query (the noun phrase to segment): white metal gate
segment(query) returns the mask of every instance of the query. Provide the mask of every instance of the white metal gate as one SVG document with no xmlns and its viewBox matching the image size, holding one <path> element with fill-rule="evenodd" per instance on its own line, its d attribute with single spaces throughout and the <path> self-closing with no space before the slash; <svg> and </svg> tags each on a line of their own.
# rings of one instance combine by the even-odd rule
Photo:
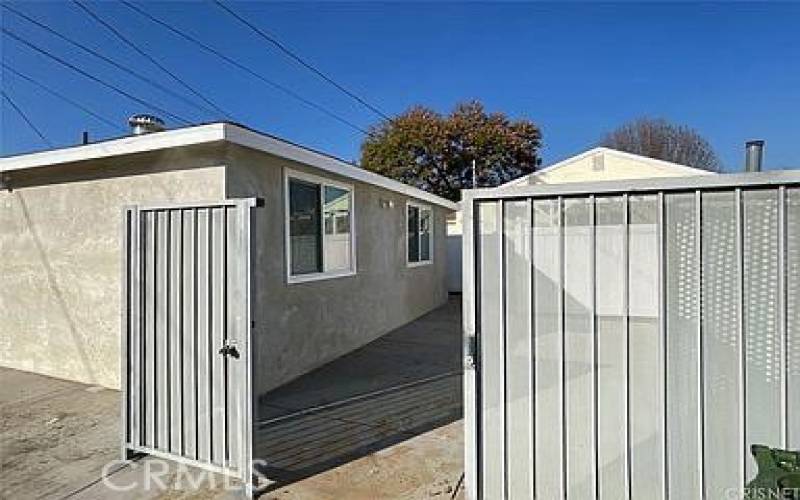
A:
<svg viewBox="0 0 800 500">
<path fill-rule="evenodd" d="M 131 207 L 125 209 L 123 226 L 122 369 L 124 454 L 144 453 L 180 461 L 239 478 L 249 485 L 251 461 L 250 328 L 250 218 L 251 200 L 228 200 L 214 203 Z"/>
<path fill-rule="evenodd" d="M 748 450 L 754 444 L 800 449 L 800 172 L 769 172 L 693 178 L 525 187 L 468 192 L 464 205 L 465 342 L 470 369 L 465 373 L 465 400 L 468 496 L 473 499 L 707 499 L 742 498 L 743 486 L 757 470 Z"/>
</svg>

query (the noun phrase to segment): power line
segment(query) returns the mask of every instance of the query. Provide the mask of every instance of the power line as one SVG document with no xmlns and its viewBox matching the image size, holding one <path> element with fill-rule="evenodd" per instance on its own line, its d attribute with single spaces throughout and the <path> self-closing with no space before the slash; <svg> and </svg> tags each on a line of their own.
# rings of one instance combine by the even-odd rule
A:
<svg viewBox="0 0 800 500">
<path fill-rule="evenodd" d="M 28 117 L 18 106 L 4 90 L 0 90 L 0 94 L 6 99 L 13 108 L 23 119 L 28 125 L 39 137 L 47 146 L 52 147 L 53 145 Z"/>
<path fill-rule="evenodd" d="M 372 135 L 367 130 L 320 105 L 306 98 L 286 87 L 278 83 L 273 81 L 247 66 L 241 63 L 203 42 L 195 37 L 152 15 L 131 2 L 125 0 L 121 0 L 121 3 L 131 9 L 153 22 L 161 26 L 182 38 L 200 47 L 207 52 L 212 54 L 233 66 L 247 73 L 268 85 L 288 95 L 296 100 L 365 135 Z"/>
<path fill-rule="evenodd" d="M 317 75 L 321 78 L 364 106 L 377 115 L 388 121 L 393 120 L 379 109 L 343 86 L 292 51 L 273 36 L 260 29 L 227 6 L 218 0 L 212 0 L 215 4 L 264 39 L 276 47 L 289 57 Z"/>
<path fill-rule="evenodd" d="M 3 62 L 0 62 L 0 65 L 5 69 L 18 77 L 27 81 L 32 84 L 72 105 L 110 127 L 125 133 L 126 129 L 120 125 L 94 112 L 90 109 L 40 82 L 31 77 L 20 72 Z"/>
<path fill-rule="evenodd" d="M 182 86 L 201 99 L 219 113 L 225 118 L 230 119 L 230 115 L 205 96 L 190 85 L 167 68 L 156 59 L 137 46 L 137 45 L 113 26 L 101 18 L 85 5 L 77 0 L 73 0 L 73 3 L 85 12 L 90 17 L 113 33 L 119 39 L 153 64 L 166 73 Z"/>
<path fill-rule="evenodd" d="M 0 3 L 0 7 L 4 8 L 46 31 L 74 46 L 100 59 L 122 71 L 174 97 L 195 108 L 207 113 L 214 113 L 214 111 L 193 101 L 161 84 L 144 76 L 122 64 L 100 53 L 96 50 L 70 38 L 62 33 L 47 25 L 34 19 L 22 12 L 3 3 Z"/>
<path fill-rule="evenodd" d="M 6 28 L 2 28 L 3 33 L 28 47 L 33 50 L 76 72 L 140 104 L 153 109 L 187 125 L 191 125 L 192 122 L 180 116 L 170 112 L 162 108 L 143 99 L 137 97 L 115 86 L 106 82 L 49 52 L 22 38 Z"/>
</svg>

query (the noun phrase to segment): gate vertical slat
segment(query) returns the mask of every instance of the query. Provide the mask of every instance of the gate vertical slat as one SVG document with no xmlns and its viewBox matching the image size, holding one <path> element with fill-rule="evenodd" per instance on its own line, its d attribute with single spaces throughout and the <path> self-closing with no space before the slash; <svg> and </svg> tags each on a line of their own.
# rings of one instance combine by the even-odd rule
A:
<svg viewBox="0 0 800 500">
<path fill-rule="evenodd" d="M 745 225 L 744 237 L 745 291 L 745 320 L 747 359 L 747 422 L 746 433 L 748 442 L 778 447 L 782 446 L 783 423 L 782 406 L 782 341 L 780 327 L 779 253 L 778 198 L 776 190 L 760 190 L 748 189 L 743 192 Z M 747 480 L 752 479 L 758 469 L 752 456 L 748 461 Z"/>
<path fill-rule="evenodd" d="M 182 322 L 184 329 L 182 391 L 184 396 L 183 401 L 183 454 L 189 457 L 197 459 L 197 390 L 195 374 L 197 373 L 197 284 L 196 280 L 197 252 L 197 209 L 183 210 L 183 217 L 184 221 L 182 238 L 183 268 L 183 297 Z"/>
<path fill-rule="evenodd" d="M 738 329 L 739 312 L 738 293 L 740 279 L 737 267 L 736 218 L 735 193 L 730 191 L 704 193 L 702 199 L 702 232 L 703 236 L 702 279 L 703 381 L 703 399 L 705 403 L 704 450 L 715 450 L 715 460 L 708 460 L 709 454 L 704 453 L 705 493 L 708 498 L 724 498 L 730 485 L 738 482 L 742 451 L 738 418 L 741 402 L 739 398 L 742 381 L 739 376 L 740 351 Z"/>
<path fill-rule="evenodd" d="M 697 385 L 695 389 L 697 393 L 698 406 L 697 425 L 697 460 L 699 479 L 699 497 L 705 498 L 706 491 L 705 431 L 706 403 L 704 395 L 705 376 L 704 371 L 705 354 L 704 349 L 703 306 L 703 287 L 704 283 L 703 268 L 703 262 L 704 234 L 703 225 L 705 214 L 703 207 L 703 193 L 699 190 L 695 190 L 695 258 L 697 263 L 698 277 L 696 284 L 696 295 L 698 314 L 696 343 L 697 347 Z"/>
<path fill-rule="evenodd" d="M 787 329 L 787 411 L 788 434 L 787 447 L 791 449 L 800 449 L 800 397 L 796 397 L 800 392 L 800 189 L 787 189 L 785 209 L 786 213 L 786 244 Z"/>
<path fill-rule="evenodd" d="M 156 433 L 155 366 L 156 362 L 155 333 L 156 320 L 155 315 L 155 281 L 156 275 L 155 256 L 156 227 L 155 214 L 151 212 L 146 212 L 145 217 L 147 231 L 145 257 L 145 271 L 144 302 L 143 306 L 145 326 L 143 361 L 145 365 L 143 387 L 145 395 L 144 400 L 145 412 L 144 410 L 145 428 L 144 444 L 156 444 Z"/>
<path fill-rule="evenodd" d="M 130 442 L 138 446 L 141 442 L 140 387 L 140 370 L 141 329 L 140 300 L 141 281 L 139 272 L 141 260 L 140 233 L 141 222 L 138 210 L 134 208 L 126 210 L 130 218 L 130 226 L 127 251 L 129 264 L 126 292 L 130 306 L 128 311 L 127 362 L 122 365 L 126 370 L 127 387 L 132 397 L 126 403 L 129 417 L 128 424 L 128 438 Z"/>
<path fill-rule="evenodd" d="M 667 288 L 666 281 L 666 216 L 665 195 L 660 191 L 657 195 L 658 267 L 658 333 L 661 350 L 660 362 L 661 366 L 662 402 L 662 413 L 661 417 L 662 423 L 662 471 L 663 475 L 662 496 L 665 500 L 670 497 L 669 488 L 669 466 L 668 445 L 669 441 L 668 422 L 668 397 L 667 393 L 668 383 L 668 361 L 667 357 L 668 345 L 666 322 L 666 292 Z"/>
<path fill-rule="evenodd" d="M 747 384 L 746 375 L 747 356 L 746 351 L 746 334 L 744 324 L 744 214 L 742 190 L 738 187 L 735 191 L 736 221 L 736 249 L 737 285 L 736 301 L 738 305 L 737 332 L 737 340 L 739 344 L 739 361 L 738 372 L 740 383 L 737 413 L 739 429 L 739 434 L 737 443 L 739 447 L 738 460 L 738 478 L 739 490 L 737 494 L 744 497 L 744 488 L 747 475 L 748 459 L 746 433 L 746 388 Z"/>
<path fill-rule="evenodd" d="M 195 382 L 197 389 L 197 459 L 203 461 L 211 462 L 211 445 L 210 438 L 212 430 L 210 419 L 210 387 L 208 378 L 211 371 L 211 363 L 209 351 L 210 331 L 210 299 L 209 280 L 197 275 L 197 337 L 196 341 L 197 349 L 197 369 L 195 375 Z M 211 259 L 211 221 L 209 209 L 200 209 L 197 213 L 197 269 L 210 269 Z"/>
<path fill-rule="evenodd" d="M 212 318 L 211 329 L 211 344 L 212 348 L 210 354 L 212 362 L 211 383 L 212 461 L 219 465 L 223 465 L 224 461 L 226 436 L 225 419 L 226 402 L 225 395 L 225 365 L 227 356 L 220 355 L 218 351 L 225 343 L 225 330 L 226 314 L 224 309 L 225 279 L 225 240 L 227 236 L 225 225 L 225 207 L 212 208 L 212 261 L 210 281 L 211 297 Z"/>
<path fill-rule="evenodd" d="M 505 376 L 507 392 L 507 436 L 506 451 L 508 458 L 507 480 L 509 498 L 533 498 L 533 453 L 533 382 L 531 355 L 532 350 L 531 311 L 531 262 L 530 249 L 531 237 L 530 204 L 528 200 L 506 202 L 504 210 L 505 241 L 504 246 L 505 264 L 506 337 Z"/>
<path fill-rule="evenodd" d="M 564 498 L 563 482 L 562 399 L 562 367 L 560 288 L 561 273 L 560 234 L 560 204 L 555 200 L 533 200 L 533 237 L 532 248 L 534 272 L 533 280 L 534 300 L 533 309 L 536 313 L 532 318 L 534 333 L 534 351 L 536 355 L 534 366 L 534 394 L 536 449 L 534 450 L 536 498 Z"/>
<path fill-rule="evenodd" d="M 623 236 L 622 253 L 623 270 L 622 277 L 622 295 L 623 309 L 622 320 L 623 324 L 622 328 L 624 338 L 622 356 L 623 361 L 624 397 L 623 425 L 625 434 L 624 457 L 624 499 L 631 500 L 632 469 L 631 464 L 631 427 L 630 423 L 631 413 L 630 404 L 631 400 L 630 391 L 631 380 L 630 375 L 630 291 L 629 286 L 630 280 L 629 275 L 630 269 L 629 265 L 630 253 L 630 205 L 629 194 L 622 195 L 622 204 L 623 208 L 622 215 Z"/>
<path fill-rule="evenodd" d="M 625 349 L 624 320 L 624 294 L 622 278 L 626 264 L 623 260 L 624 232 L 623 205 L 621 196 L 595 198 L 595 264 L 594 280 L 596 284 L 597 342 L 597 414 L 598 498 L 606 500 L 616 500 L 626 497 L 626 429 L 624 425 L 625 413 L 625 390 L 624 355 Z"/>
<path fill-rule="evenodd" d="M 662 439 L 663 429 L 661 346 L 659 331 L 659 309 L 658 212 L 657 197 L 649 194 L 630 196 L 629 203 L 628 246 L 629 250 L 627 266 L 629 307 L 629 392 L 630 459 L 630 498 L 641 498 L 660 499 L 664 489 Z"/>
<path fill-rule="evenodd" d="M 782 185 L 778 190 L 777 208 L 778 230 L 778 299 L 777 303 L 778 313 L 778 332 L 779 336 L 780 370 L 779 376 L 780 380 L 780 391 L 781 447 L 785 449 L 788 444 L 788 420 L 787 416 L 788 400 L 788 343 L 786 299 L 787 295 L 786 280 L 786 215 L 785 211 L 786 199 L 786 188 Z"/>
<path fill-rule="evenodd" d="M 182 333 L 183 329 L 182 320 L 182 249 L 182 213 L 179 209 L 168 212 L 171 230 L 169 234 L 169 294 L 170 302 L 168 314 L 169 318 L 169 367 L 170 379 L 169 383 L 170 397 L 169 441 L 171 453 L 181 454 L 183 446 L 182 442 L 183 432 L 182 426 L 183 422 L 183 378 L 182 373 L 183 357 Z"/>
<path fill-rule="evenodd" d="M 168 303 L 168 275 L 167 271 L 168 247 L 167 235 L 169 229 L 166 211 L 160 210 L 155 212 L 157 224 L 155 247 L 155 287 L 153 300 L 155 305 L 154 309 L 155 319 L 155 349 L 156 353 L 155 368 L 155 382 L 156 420 L 155 424 L 156 432 L 156 447 L 161 450 L 168 451 L 169 447 L 168 439 L 169 435 L 169 405 L 168 396 L 169 392 L 168 367 L 168 344 L 167 315 Z"/>
<path fill-rule="evenodd" d="M 682 499 L 700 498 L 700 480 L 698 460 L 700 456 L 698 428 L 699 410 L 699 398 L 696 388 L 700 385 L 698 368 L 699 364 L 698 336 L 699 330 L 699 263 L 696 239 L 698 235 L 696 201 L 695 193 L 669 193 L 665 197 L 667 247 L 666 252 L 666 297 L 667 359 L 669 367 L 667 377 L 667 417 L 671 446 L 668 452 L 669 483 L 668 487 L 671 498 Z"/>
<path fill-rule="evenodd" d="M 242 292 L 242 283 L 247 281 L 242 271 L 242 263 L 239 257 L 243 251 L 242 212 L 240 208 L 229 210 L 228 221 L 226 229 L 227 248 L 226 255 L 226 266 L 229 270 L 226 276 L 226 300 L 229 305 L 229 313 L 226 319 L 226 330 L 229 338 L 233 340 L 236 347 L 240 350 L 242 337 L 246 332 L 241 332 L 241 325 L 244 318 L 243 309 L 246 297 Z M 241 399 L 241 392 L 237 385 L 237 379 L 233 377 L 226 380 L 226 388 L 227 404 L 230 411 L 229 416 L 230 422 L 243 422 L 244 408 L 246 402 Z M 241 435 L 235 431 L 235 427 L 228 424 L 227 431 L 228 446 L 227 453 L 227 466 L 235 467 L 242 463 L 242 450 Z M 246 356 L 248 353 L 239 353 Z"/>
<path fill-rule="evenodd" d="M 594 431 L 594 388 L 593 341 L 591 311 L 592 287 L 591 263 L 594 251 L 591 247 L 590 207 L 588 197 L 563 200 L 563 306 L 564 378 L 566 458 L 566 498 L 591 498 L 595 496 Z"/>
<path fill-rule="evenodd" d="M 505 411 L 504 348 L 503 317 L 504 305 L 502 300 L 503 294 L 502 249 L 503 245 L 502 234 L 503 216 L 502 205 L 498 203 L 486 203 L 479 206 L 480 231 L 478 237 L 481 243 L 480 267 L 482 288 L 481 303 L 481 314 L 482 356 L 486 361 L 482 374 L 482 389 L 485 399 L 485 408 L 482 424 L 484 429 L 483 441 L 486 457 L 482 462 L 483 486 L 485 492 L 505 492 L 505 442 Z"/>
</svg>

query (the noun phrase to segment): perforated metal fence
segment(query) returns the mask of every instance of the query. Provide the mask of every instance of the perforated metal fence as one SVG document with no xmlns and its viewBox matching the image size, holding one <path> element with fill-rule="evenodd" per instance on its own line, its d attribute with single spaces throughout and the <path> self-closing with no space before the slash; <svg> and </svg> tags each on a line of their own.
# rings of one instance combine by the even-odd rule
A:
<svg viewBox="0 0 800 500">
<path fill-rule="evenodd" d="M 464 283 L 465 345 L 468 367 L 465 385 L 467 489 L 469 498 L 498 499 L 660 499 L 741 498 L 744 484 L 756 474 L 748 447 L 755 444 L 800 449 L 800 174 L 792 171 L 675 179 L 525 187 L 468 192 L 464 205 Z"/>
</svg>

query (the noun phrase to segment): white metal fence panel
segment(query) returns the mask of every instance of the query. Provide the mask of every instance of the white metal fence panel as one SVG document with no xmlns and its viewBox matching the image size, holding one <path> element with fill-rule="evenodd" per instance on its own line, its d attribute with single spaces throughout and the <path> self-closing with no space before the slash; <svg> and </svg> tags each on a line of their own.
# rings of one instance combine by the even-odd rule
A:
<svg viewBox="0 0 800 500">
<path fill-rule="evenodd" d="M 467 490 L 469 498 L 666 499 L 734 498 L 757 472 L 749 451 L 752 444 L 800 448 L 800 174 L 764 173 L 678 180 L 483 190 L 470 194 L 465 203 L 465 346 L 476 345 L 476 377 L 466 376 L 466 394 L 475 413 L 467 417 Z"/>
<path fill-rule="evenodd" d="M 124 213 L 123 238 L 122 371 L 123 375 L 123 446 L 125 453 L 141 452 L 183 461 L 249 481 L 251 464 L 249 331 L 250 325 L 250 200 L 231 200 L 218 203 L 127 208 Z"/>
</svg>

